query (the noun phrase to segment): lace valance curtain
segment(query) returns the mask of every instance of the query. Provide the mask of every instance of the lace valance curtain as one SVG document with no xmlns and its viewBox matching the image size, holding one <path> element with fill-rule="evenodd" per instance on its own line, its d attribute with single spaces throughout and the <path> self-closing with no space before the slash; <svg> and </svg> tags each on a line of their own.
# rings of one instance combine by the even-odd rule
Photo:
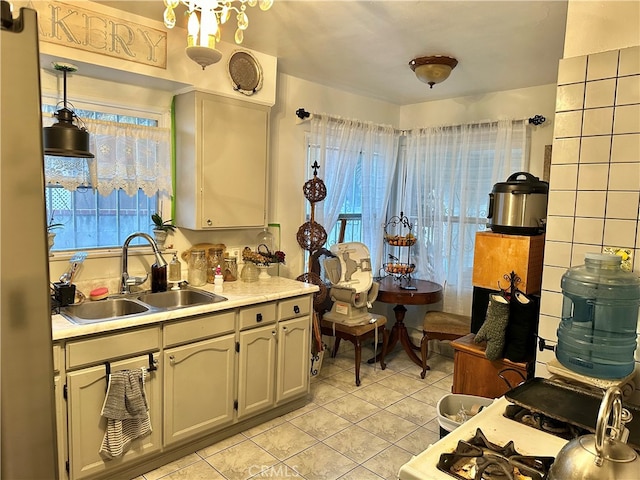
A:
<svg viewBox="0 0 640 480">
<path fill-rule="evenodd" d="M 168 194 L 172 193 L 171 156 L 171 138 L 169 129 L 125 123 L 111 122 L 89 119 L 82 119 L 90 135 L 90 151 L 95 155 L 95 159 L 86 159 L 65 157 L 45 156 L 45 179 L 48 184 L 58 184 L 69 190 L 75 190 L 79 187 L 92 187 L 105 196 L 114 190 L 121 189 L 131 196 L 141 188 L 147 196 L 152 196 L 159 192 Z M 44 117 L 42 126 L 49 126 L 56 122 L 56 118 Z"/>
</svg>

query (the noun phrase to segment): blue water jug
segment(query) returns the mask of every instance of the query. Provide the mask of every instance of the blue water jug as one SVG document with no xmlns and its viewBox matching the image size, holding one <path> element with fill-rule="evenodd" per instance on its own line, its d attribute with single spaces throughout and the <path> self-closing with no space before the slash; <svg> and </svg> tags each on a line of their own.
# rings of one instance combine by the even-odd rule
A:
<svg viewBox="0 0 640 480">
<path fill-rule="evenodd" d="M 587 253 L 585 257 L 585 265 L 570 268 L 562 277 L 561 284 L 563 295 L 562 320 L 557 331 L 558 343 L 556 349 L 556 356 L 559 362 L 567 368 L 580 374 L 605 379 L 623 378 L 633 372 L 635 364 L 634 357 L 636 345 L 638 318 L 640 306 L 640 279 L 637 275 L 621 270 L 621 258 L 616 255 Z"/>
</svg>

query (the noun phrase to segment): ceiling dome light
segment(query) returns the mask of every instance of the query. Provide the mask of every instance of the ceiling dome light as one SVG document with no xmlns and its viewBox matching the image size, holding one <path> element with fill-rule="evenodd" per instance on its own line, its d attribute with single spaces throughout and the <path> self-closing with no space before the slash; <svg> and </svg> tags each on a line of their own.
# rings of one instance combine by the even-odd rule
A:
<svg viewBox="0 0 640 480">
<path fill-rule="evenodd" d="M 409 65 L 416 75 L 419 80 L 430 85 L 431 89 L 435 83 L 440 83 L 448 78 L 451 72 L 456 66 L 458 62 L 455 58 L 437 55 L 435 56 L 420 57 L 410 61 Z"/>
<path fill-rule="evenodd" d="M 89 134 L 85 127 L 79 127 L 73 123 L 75 119 L 79 121 L 79 119 L 73 110 L 67 107 L 67 92 L 66 83 L 67 73 L 77 71 L 76 66 L 66 63 L 62 63 L 54 62 L 52 65 L 55 70 L 63 72 L 63 108 L 58 110 L 53 114 L 59 121 L 52 126 L 43 128 L 43 135 L 44 155 L 67 157 L 94 158 L 94 156 L 89 150 Z"/>
</svg>

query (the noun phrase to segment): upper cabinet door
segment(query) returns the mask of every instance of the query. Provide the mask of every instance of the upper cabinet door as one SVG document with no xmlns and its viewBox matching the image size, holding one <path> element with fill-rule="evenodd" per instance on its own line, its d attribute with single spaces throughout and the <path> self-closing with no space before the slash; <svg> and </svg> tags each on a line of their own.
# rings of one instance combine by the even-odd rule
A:
<svg viewBox="0 0 640 480">
<path fill-rule="evenodd" d="M 176 97 L 176 190 L 176 222 L 179 226 L 191 229 L 209 229 L 262 227 L 266 224 L 267 170 L 269 122 L 269 107 L 244 101 L 198 92 L 190 92 Z"/>
</svg>

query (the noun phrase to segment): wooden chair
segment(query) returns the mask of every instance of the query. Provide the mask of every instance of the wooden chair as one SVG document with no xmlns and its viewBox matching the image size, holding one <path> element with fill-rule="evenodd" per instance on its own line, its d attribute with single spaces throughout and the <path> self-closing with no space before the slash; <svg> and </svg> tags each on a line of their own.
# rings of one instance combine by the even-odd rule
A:
<svg viewBox="0 0 640 480">
<path fill-rule="evenodd" d="M 422 363 L 423 369 L 421 373 L 421 378 L 425 379 L 426 371 L 431 368 L 427 365 L 428 349 L 428 341 L 432 339 L 443 340 L 455 340 L 464 336 L 470 333 L 471 323 L 471 318 L 467 316 L 439 311 L 428 311 L 425 315 L 423 323 L 423 335 L 420 346 Z"/>
<path fill-rule="evenodd" d="M 384 359 L 388 345 L 389 331 L 385 328 L 386 322 L 386 317 L 380 315 L 370 314 L 378 320 L 374 323 L 369 323 L 361 325 L 347 325 L 326 320 L 321 320 L 321 331 L 323 335 L 333 336 L 335 327 L 335 342 L 331 357 L 334 358 L 337 354 L 341 338 L 347 340 L 354 344 L 355 352 L 355 380 L 356 386 L 360 386 L 360 367 L 361 359 L 362 341 L 369 338 L 375 338 L 375 331 L 378 330 L 378 337 L 382 339 L 383 343 L 379 358 L 381 369 L 385 370 L 386 366 Z"/>
</svg>

